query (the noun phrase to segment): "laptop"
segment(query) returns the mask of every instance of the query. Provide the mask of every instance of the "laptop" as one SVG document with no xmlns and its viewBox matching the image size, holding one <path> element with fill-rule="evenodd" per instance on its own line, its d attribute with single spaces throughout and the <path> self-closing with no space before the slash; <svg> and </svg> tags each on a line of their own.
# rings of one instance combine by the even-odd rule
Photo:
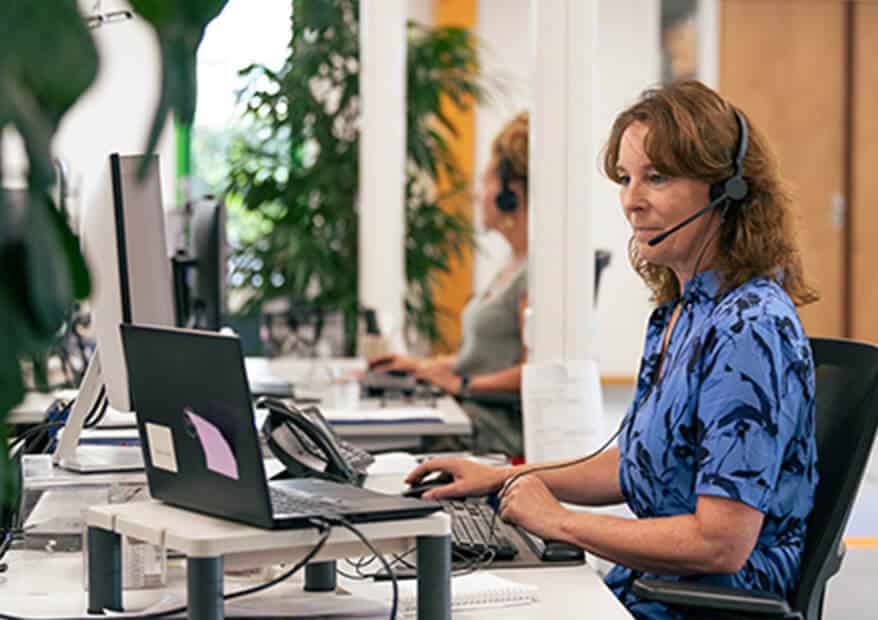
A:
<svg viewBox="0 0 878 620">
<path fill-rule="evenodd" d="M 353 523 L 421 517 L 442 509 L 439 503 L 375 492 L 347 484 L 315 477 L 267 481 L 240 344 L 237 336 L 193 330 L 122 324 L 121 329 L 150 494 L 154 498 L 179 507 L 264 528 L 289 528 L 312 527 L 311 518 L 323 515 L 342 517 Z"/>
</svg>

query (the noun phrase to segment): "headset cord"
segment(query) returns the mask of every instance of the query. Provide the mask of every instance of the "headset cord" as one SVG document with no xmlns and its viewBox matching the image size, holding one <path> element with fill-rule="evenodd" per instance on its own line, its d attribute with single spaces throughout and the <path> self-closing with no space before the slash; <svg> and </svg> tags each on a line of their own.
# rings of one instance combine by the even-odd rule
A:
<svg viewBox="0 0 878 620">
<path fill-rule="evenodd" d="M 503 485 L 498 493 L 496 507 L 492 516 L 489 531 L 488 540 L 493 539 L 497 516 L 502 500 L 508 489 L 515 481 L 524 476 L 542 471 L 556 470 L 581 464 L 588 461 L 604 452 L 621 433 L 626 425 L 626 421 L 633 421 L 634 416 L 646 401 L 655 385 L 656 381 L 654 380 L 634 409 L 631 416 L 625 416 L 616 430 L 604 444 L 596 450 L 587 455 L 565 463 L 536 467 L 516 474 L 509 478 Z M 707 239 L 699 252 L 693 271 L 693 276 L 698 273 L 698 269 L 710 244 L 719 234 L 721 230 L 718 226 Z M 692 324 L 691 319 L 687 328 L 687 334 Z M 725 218 L 725 209 L 722 213 L 721 218 Z"/>
<path fill-rule="evenodd" d="M 496 506 L 491 519 L 488 536 L 488 540 L 493 540 L 497 517 L 503 498 L 510 487 L 516 480 L 527 475 L 543 471 L 557 470 L 581 464 L 594 458 L 604 452 L 616 439 L 621 433 L 627 422 L 630 416 L 625 416 L 616 431 L 596 450 L 587 455 L 565 463 L 541 466 L 530 469 L 516 474 L 510 477 L 503 485 L 498 493 Z M 638 409 L 645 399 L 645 398 L 638 404 Z"/>
</svg>

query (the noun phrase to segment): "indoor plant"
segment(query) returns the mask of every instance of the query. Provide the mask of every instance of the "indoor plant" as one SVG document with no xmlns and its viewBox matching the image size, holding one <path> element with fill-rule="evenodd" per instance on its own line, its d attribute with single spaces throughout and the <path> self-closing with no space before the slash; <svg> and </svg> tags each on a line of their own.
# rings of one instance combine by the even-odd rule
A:
<svg viewBox="0 0 878 620">
<path fill-rule="evenodd" d="M 0 128 L 13 127 L 23 139 L 28 161 L 26 204 L 14 206 L 5 190 L 0 192 L 0 327 L 0 443 L 0 504 L 8 497 L 9 473 L 6 416 L 23 397 L 25 389 L 20 362 L 21 358 L 44 351 L 65 319 L 74 300 L 86 298 L 90 291 L 89 274 L 76 240 L 60 211 L 56 209 L 49 191 L 54 179 L 51 149 L 52 139 L 65 113 L 94 80 L 98 67 L 98 54 L 83 16 L 79 13 L 75 0 L 36 2 L 29 0 L 6 0 L 0 4 Z M 152 151 L 169 111 L 173 111 L 182 122 L 190 122 L 195 108 L 195 53 L 208 22 L 219 13 L 227 0 L 181 0 L 173 3 L 160 0 L 130 0 L 131 6 L 155 28 L 161 49 L 163 77 L 160 96 L 146 151 Z"/>
<path fill-rule="evenodd" d="M 336 310 L 344 316 L 346 353 L 353 353 L 358 313 L 356 192 L 358 185 L 359 85 L 358 0 L 294 0 L 289 56 L 281 69 L 275 72 L 262 65 L 249 66 L 241 72 L 249 81 L 240 98 L 246 103 L 244 118 L 247 130 L 230 149 L 229 203 L 233 214 L 236 200 L 244 205 L 236 261 L 237 283 L 253 292 L 245 312 L 279 296 L 303 300 L 319 317 Z M 409 287 L 406 308 L 408 324 L 431 341 L 438 338 L 433 288 L 437 275 L 448 270 L 448 256 L 473 243 L 470 221 L 439 204 L 466 199 L 465 181 L 449 151 L 447 139 L 456 129 L 443 114 L 439 99 L 445 95 L 456 107 L 467 108 L 482 97 L 475 40 L 467 30 L 451 27 L 430 28 L 410 23 L 408 27 L 407 88 L 406 275 Z M 436 180 L 442 174 L 451 190 L 438 196 Z"/>
</svg>

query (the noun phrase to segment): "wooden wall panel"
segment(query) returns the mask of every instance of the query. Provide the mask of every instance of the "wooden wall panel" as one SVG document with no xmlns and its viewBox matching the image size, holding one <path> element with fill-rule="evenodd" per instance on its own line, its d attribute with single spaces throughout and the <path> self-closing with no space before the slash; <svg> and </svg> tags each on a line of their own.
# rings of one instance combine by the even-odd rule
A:
<svg viewBox="0 0 878 620">
<path fill-rule="evenodd" d="M 878 343 L 878 116 L 875 109 L 878 104 L 878 2 L 866 1 L 854 4 L 853 58 L 852 189 L 850 204 L 852 285 L 851 298 L 852 329 L 850 337 Z"/>
<path fill-rule="evenodd" d="M 441 312 L 438 322 L 440 333 L 446 345 L 435 343 L 433 348 L 435 353 L 453 352 L 459 348 L 461 335 L 460 316 L 464 306 L 473 294 L 473 269 L 472 252 L 466 251 L 461 258 L 450 257 L 451 269 L 449 273 L 439 278 L 435 290 L 436 303 Z M 475 114 L 474 107 L 462 114 L 449 100 L 442 100 L 441 105 L 444 113 L 456 126 L 459 134 L 450 141 L 451 150 L 457 160 L 461 170 L 471 183 L 474 179 L 475 143 Z M 434 25 L 452 25 L 475 29 L 477 12 L 476 0 L 434 0 Z M 464 198 L 442 206 L 464 214 L 472 221 L 473 205 L 471 200 Z M 440 179 L 439 193 L 448 189 L 447 183 Z"/>
<path fill-rule="evenodd" d="M 769 138 L 780 160 L 781 171 L 793 189 L 806 274 L 822 295 L 822 300 L 799 311 L 810 336 L 842 336 L 844 331 L 844 227 L 833 220 L 832 200 L 843 193 L 844 173 L 844 27 L 845 3 L 840 0 L 723 0 L 720 9 L 720 91 L 748 114 L 755 124 Z"/>
</svg>

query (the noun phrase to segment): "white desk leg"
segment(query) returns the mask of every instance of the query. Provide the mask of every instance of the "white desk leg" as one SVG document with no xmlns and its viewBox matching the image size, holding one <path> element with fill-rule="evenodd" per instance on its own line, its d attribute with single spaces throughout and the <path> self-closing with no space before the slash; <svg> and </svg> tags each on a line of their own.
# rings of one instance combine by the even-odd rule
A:
<svg viewBox="0 0 878 620">
<path fill-rule="evenodd" d="M 223 620 L 224 616 L 223 587 L 223 556 L 218 557 L 196 558 L 191 557 L 187 558 L 187 594 L 188 616 L 189 620 Z"/>
<path fill-rule="evenodd" d="M 120 536 L 112 531 L 90 526 L 87 530 L 88 556 L 88 578 L 89 594 L 88 613 L 100 614 L 106 609 L 117 611 L 122 611 L 122 594 L 121 549 Z"/>
<path fill-rule="evenodd" d="M 450 535 L 443 536 L 417 536 L 417 602 L 417 620 L 450 620 L 451 616 L 451 548 Z"/>
</svg>

